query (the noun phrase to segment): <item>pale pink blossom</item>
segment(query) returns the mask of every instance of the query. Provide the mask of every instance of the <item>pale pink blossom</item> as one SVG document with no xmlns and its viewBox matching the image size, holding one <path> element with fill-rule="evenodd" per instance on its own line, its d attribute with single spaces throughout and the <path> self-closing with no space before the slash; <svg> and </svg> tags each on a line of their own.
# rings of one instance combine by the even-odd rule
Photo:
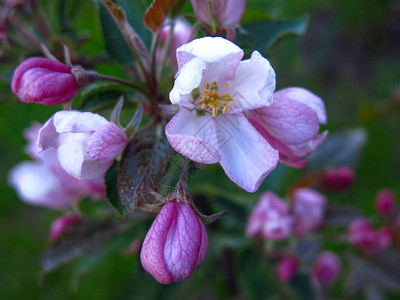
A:
<svg viewBox="0 0 400 300">
<path fill-rule="evenodd" d="M 9 182 L 16 190 L 19 197 L 24 201 L 30 204 L 35 205 L 42 206 L 54 209 L 65 209 L 77 201 L 84 196 L 101 197 L 105 195 L 105 189 L 103 180 L 84 181 L 78 180 L 65 172 L 61 167 L 57 158 L 57 150 L 52 148 L 42 152 L 39 160 L 35 161 L 26 161 L 19 164 L 10 171 L 9 178 Z"/>
<path fill-rule="evenodd" d="M 299 267 L 299 261 L 295 258 L 291 256 L 286 256 L 282 258 L 282 259 L 279 263 L 276 270 L 279 280 L 283 282 L 287 282 L 291 280 L 293 278 L 297 271 Z"/>
<path fill-rule="evenodd" d="M 61 111 L 54 114 L 42 127 L 39 132 L 38 145 L 41 150 L 52 148 L 56 148 L 58 152 L 58 158 L 63 169 L 76 178 L 83 180 L 91 180 L 102 177 L 112 164 L 114 159 L 120 155 L 128 142 L 128 139 L 124 132 L 114 123 L 108 121 L 102 116 L 88 112 L 71 111 Z"/>
<path fill-rule="evenodd" d="M 290 87 L 278 91 L 273 94 L 273 103 L 268 107 L 258 108 L 248 113 L 247 115 L 251 123 L 264 137 L 273 147 L 279 151 L 280 161 L 290 166 L 299 168 L 304 166 L 306 161 L 302 160 L 314 151 L 323 141 L 328 133 L 326 131 L 318 135 L 320 124 L 326 124 L 326 113 L 323 101 L 317 96 L 304 88 L 296 87 Z"/>
<path fill-rule="evenodd" d="M 66 229 L 71 226 L 82 223 L 83 222 L 83 218 L 81 216 L 77 215 L 65 215 L 60 217 L 53 221 L 50 227 L 50 240 L 54 243 L 59 240 L 59 239 Z"/>
<path fill-rule="evenodd" d="M 341 270 L 341 263 L 339 257 L 334 253 L 330 251 L 324 251 L 319 254 L 314 263 L 312 269 L 312 275 L 315 283 L 321 285 L 329 285 L 333 283 L 337 278 Z"/>
<path fill-rule="evenodd" d="M 26 60 L 16 69 L 12 80 L 12 90 L 22 102 L 29 103 L 39 103 L 45 105 L 56 105 L 70 101 L 76 94 L 79 86 L 77 81 L 70 68 L 62 63 L 45 58 L 34 57 Z"/>
<path fill-rule="evenodd" d="M 171 104 L 180 105 L 180 110 L 166 126 L 166 135 L 172 147 L 178 152 L 196 162 L 209 164 L 220 163 L 228 177 L 238 185 L 249 192 L 255 192 L 268 174 L 276 167 L 278 160 L 278 154 L 250 123 L 244 115 L 246 111 L 270 105 L 272 101 L 272 95 L 275 88 L 275 74 L 269 62 L 256 51 L 252 55 L 250 59 L 242 61 L 243 51 L 234 44 L 227 40 L 219 37 L 203 37 L 184 45 L 177 49 L 178 73 L 170 97 Z"/>
<path fill-rule="evenodd" d="M 216 27 L 217 33 L 221 31 L 226 31 L 229 39 L 234 40 L 235 34 L 233 27 L 238 25 L 243 15 L 245 8 L 246 4 L 246 0 L 191 0 L 195 14 L 206 26 L 206 30 L 208 34 L 212 34 L 212 27 L 215 26 Z M 212 22 L 217 22 L 214 26 Z M 211 17 L 214 16 L 215 20 Z"/>
<path fill-rule="evenodd" d="M 39 146 L 38 148 L 37 142 L 39 131 L 42 126 L 42 124 L 35 122 L 28 128 L 23 131 L 25 139 L 29 142 L 25 148 L 26 153 L 32 157 L 33 159 L 37 159 L 41 157 Z"/>
<path fill-rule="evenodd" d="M 280 198 L 272 192 L 265 192 L 261 197 L 259 201 L 254 208 L 249 218 L 246 228 L 246 237 L 259 237 L 265 240 L 282 240 L 287 238 L 290 233 L 293 219 L 289 214 L 288 205 Z"/>
<path fill-rule="evenodd" d="M 172 34 L 169 46 L 167 57 L 167 63 L 177 65 L 176 56 L 176 49 L 190 41 L 192 32 L 192 28 L 191 24 L 184 19 L 179 18 L 174 21 L 173 26 Z M 162 27 L 160 34 L 161 46 L 162 46 L 158 54 L 159 59 L 164 55 L 163 51 L 164 51 L 163 47 L 167 41 L 170 33 L 171 24 L 167 23 L 166 25 Z"/>
<path fill-rule="evenodd" d="M 375 204 L 375 208 L 378 213 L 383 216 L 387 217 L 392 215 L 395 213 L 396 205 L 396 198 L 392 190 L 388 189 L 383 189 L 376 195 Z"/>
<path fill-rule="evenodd" d="M 326 198 L 321 194 L 311 189 L 307 188 L 299 188 L 293 191 L 293 212 L 294 220 L 293 229 L 296 234 L 300 236 L 304 235 L 309 232 L 316 229 L 322 225 L 323 221 L 324 212 L 327 202 Z"/>
<path fill-rule="evenodd" d="M 346 190 L 349 186 L 353 184 L 355 177 L 353 170 L 350 167 L 342 166 L 335 169 L 329 169 L 324 172 L 323 177 L 320 184 L 320 188 L 331 191 L 342 191 Z"/>
<path fill-rule="evenodd" d="M 353 245 L 358 247 L 364 251 L 368 253 L 373 254 L 377 252 L 387 248 L 391 243 L 393 238 L 391 232 L 387 227 L 383 227 L 377 230 L 374 229 L 371 224 L 367 219 L 359 217 L 353 220 L 349 227 L 348 236 L 348 242 Z"/>
<path fill-rule="evenodd" d="M 193 210 L 190 205 L 184 202 L 174 201 L 166 203 L 156 218 L 147 234 L 143 244 L 140 256 L 143 267 L 148 272 L 159 282 L 163 284 L 168 284 L 188 278 L 194 269 L 200 266 L 204 261 L 208 251 L 208 237 L 203 223 Z"/>
</svg>

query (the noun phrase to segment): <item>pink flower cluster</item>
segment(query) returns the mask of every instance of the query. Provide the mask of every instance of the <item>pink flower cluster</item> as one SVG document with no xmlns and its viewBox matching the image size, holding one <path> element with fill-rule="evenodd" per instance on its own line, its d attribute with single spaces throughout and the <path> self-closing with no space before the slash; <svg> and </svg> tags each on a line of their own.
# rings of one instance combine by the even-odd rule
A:
<svg viewBox="0 0 400 300">
<path fill-rule="evenodd" d="M 380 251 L 387 249 L 392 244 L 394 237 L 394 232 L 400 228 L 398 221 L 400 218 L 400 213 L 395 219 L 396 209 L 396 198 L 393 192 L 389 189 L 383 189 L 376 195 L 375 202 L 375 208 L 377 213 L 382 217 L 385 224 L 374 230 L 374 228 L 369 220 L 363 217 L 359 217 L 354 219 L 349 226 L 348 231 L 348 242 L 353 245 L 370 254 L 374 254 Z"/>
<path fill-rule="evenodd" d="M 322 226 L 324 210 L 327 202 L 325 197 L 321 194 L 313 190 L 306 188 L 298 188 L 293 193 L 293 202 L 292 213 L 289 212 L 289 206 L 280 198 L 272 192 L 265 192 L 262 196 L 257 204 L 254 208 L 249 218 L 246 229 L 246 237 L 258 237 L 265 240 L 282 240 L 288 238 L 292 230 L 297 236 L 302 236 Z"/>
</svg>

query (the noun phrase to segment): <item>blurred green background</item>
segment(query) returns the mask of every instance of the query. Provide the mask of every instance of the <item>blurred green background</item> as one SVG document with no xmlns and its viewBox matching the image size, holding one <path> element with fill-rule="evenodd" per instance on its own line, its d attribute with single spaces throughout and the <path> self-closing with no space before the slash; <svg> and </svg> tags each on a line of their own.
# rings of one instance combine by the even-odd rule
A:
<svg viewBox="0 0 400 300">
<path fill-rule="evenodd" d="M 265 14 L 278 19 L 296 19 L 310 17 L 306 35 L 283 37 L 266 54 L 277 74 L 277 89 L 289 86 L 301 86 L 309 89 L 324 99 L 328 115 L 327 129 L 332 133 L 354 128 L 363 128 L 367 134 L 367 141 L 356 170 L 356 181 L 347 194 L 328 195 L 330 201 L 355 205 L 367 215 L 372 214 L 374 196 L 380 188 L 390 187 L 400 196 L 400 136 L 399 132 L 400 116 L 400 3 L 396 1 L 330 0 L 298 1 L 294 0 L 274 1 L 254 0 L 248 2 L 244 22 L 260 17 L 259 5 L 267 7 Z M 22 151 L 26 143 L 22 131 L 34 121 L 45 122 L 58 108 L 20 103 L 10 92 L 8 87 L 12 73 L 13 62 L 2 60 L 3 83 L 0 104 L 0 152 L 3 156 L 0 168 L 0 189 L 2 197 L 0 204 L 0 299 L 130 299 L 157 298 L 184 299 L 191 298 L 202 287 L 203 297 L 207 292 L 207 288 L 195 282 L 198 278 L 215 277 L 218 298 L 230 298 L 226 281 L 220 273 L 212 273 L 213 267 L 209 266 L 195 271 L 191 279 L 184 282 L 162 288 L 141 269 L 138 255 L 112 255 L 84 276 L 71 276 L 77 273 L 75 264 L 69 264 L 48 275 L 43 283 L 40 277 L 40 256 L 48 241 L 48 229 L 51 222 L 60 213 L 27 205 L 20 201 L 7 183 L 8 169 L 29 157 Z M 82 45 L 81 53 L 96 54 L 100 44 L 99 29 L 91 1 L 80 0 L 81 13 L 74 15 L 74 26 L 86 27 L 85 33 L 92 37 L 91 41 Z M 296 170 L 291 170 L 287 180 L 294 180 L 301 172 Z M 238 268 L 237 272 L 252 272 L 244 268 Z M 243 220 L 235 225 L 245 227 Z M 44 1 L 44 7 L 52 1 Z M 266 180 L 275 180 L 273 175 Z M 255 200 L 255 196 L 251 194 L 250 199 Z M 248 276 L 244 273 L 237 276 Z"/>
</svg>

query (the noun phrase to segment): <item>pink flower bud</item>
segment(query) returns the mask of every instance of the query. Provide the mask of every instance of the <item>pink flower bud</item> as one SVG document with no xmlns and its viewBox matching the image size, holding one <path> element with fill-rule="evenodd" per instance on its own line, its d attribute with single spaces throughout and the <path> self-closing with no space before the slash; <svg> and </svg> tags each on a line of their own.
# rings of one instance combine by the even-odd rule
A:
<svg viewBox="0 0 400 300">
<path fill-rule="evenodd" d="M 348 167 L 344 166 L 341 166 L 340 168 L 327 170 L 325 173 L 321 183 L 321 188 L 331 191 L 342 191 L 348 188 L 354 181 L 354 174 L 353 170 Z"/>
<path fill-rule="evenodd" d="M 237 25 L 240 21 L 243 15 L 245 9 L 246 1 L 247 0 L 191 0 L 195 14 L 201 21 L 209 27 L 213 25 L 212 14 L 215 18 L 217 30 L 223 29 L 228 30 Z M 211 2 L 211 8 L 209 7 Z"/>
<path fill-rule="evenodd" d="M 277 274 L 281 282 L 287 282 L 291 280 L 297 271 L 299 266 L 299 261 L 291 256 L 285 256 L 280 262 L 277 268 Z"/>
<path fill-rule="evenodd" d="M 388 189 L 382 189 L 377 195 L 375 201 L 375 207 L 377 212 L 381 215 L 387 217 L 391 215 L 395 212 L 396 203 L 396 199 L 394 194 L 392 190 Z"/>
<path fill-rule="evenodd" d="M 373 254 L 388 247 L 392 241 L 392 234 L 389 228 L 383 227 L 377 230 L 374 230 L 370 222 L 363 218 L 357 218 L 351 223 L 349 227 L 348 238 L 349 243 L 360 248 L 365 252 Z"/>
<path fill-rule="evenodd" d="M 192 26 L 185 20 L 180 18 L 175 20 L 172 35 L 170 42 L 167 60 L 167 63 L 177 65 L 176 54 L 176 49 L 185 44 L 189 42 L 191 37 L 192 31 Z M 163 26 L 163 27 L 160 33 L 161 45 L 163 46 L 166 42 L 170 33 L 171 24 Z M 160 60 L 164 54 L 163 52 L 163 48 L 162 46 L 158 54 Z"/>
<path fill-rule="evenodd" d="M 81 216 L 77 215 L 65 215 L 61 217 L 60 217 L 53 221 L 50 228 L 50 238 L 51 242 L 55 243 L 61 236 L 66 229 L 69 226 L 82 223 L 83 220 Z"/>
<path fill-rule="evenodd" d="M 190 276 L 193 270 L 201 265 L 205 259 L 208 249 L 208 237 L 204 226 L 201 220 L 195 213 L 189 204 L 182 202 L 173 201 L 166 203 L 156 218 L 147 234 L 143 244 L 140 257 L 144 269 L 148 272 L 159 282 L 163 284 L 169 284 L 173 282 L 184 280 Z"/>
<path fill-rule="evenodd" d="M 333 283 L 337 278 L 341 270 L 341 263 L 339 257 L 334 253 L 330 251 L 324 251 L 319 254 L 313 265 L 312 272 L 313 277 L 316 282 L 320 284 L 324 284 L 328 285 Z"/>
<path fill-rule="evenodd" d="M 55 105 L 67 102 L 73 98 L 77 92 L 78 88 L 78 83 L 75 77 L 71 72 L 69 67 L 59 62 L 44 58 L 35 57 L 25 60 L 15 71 L 12 81 L 12 90 L 19 98 L 22 102 L 29 103 L 40 103 L 44 105 Z"/>
<path fill-rule="evenodd" d="M 266 240 L 281 240 L 287 238 L 290 233 L 292 222 L 292 218 L 289 214 L 287 204 L 275 194 L 271 192 L 267 192 L 262 195 L 260 200 L 254 208 L 249 218 L 246 229 L 246 237 L 253 237 L 257 236 Z"/>
<path fill-rule="evenodd" d="M 293 191 L 294 209 L 294 222 L 293 229 L 297 235 L 301 236 L 317 228 L 322 225 L 324 212 L 327 202 L 326 198 L 321 194 L 311 189 L 307 188 L 300 188 Z"/>
<path fill-rule="evenodd" d="M 39 132 L 38 143 L 40 149 L 43 150 L 51 148 L 56 148 L 58 153 L 58 158 L 63 169 L 68 173 L 78 179 L 83 180 L 93 180 L 102 177 L 112 164 L 113 160 L 118 157 L 128 143 L 128 139 L 124 132 L 115 123 L 107 121 L 103 116 L 87 112 L 82 112 L 70 110 L 57 112 L 43 125 Z"/>
</svg>

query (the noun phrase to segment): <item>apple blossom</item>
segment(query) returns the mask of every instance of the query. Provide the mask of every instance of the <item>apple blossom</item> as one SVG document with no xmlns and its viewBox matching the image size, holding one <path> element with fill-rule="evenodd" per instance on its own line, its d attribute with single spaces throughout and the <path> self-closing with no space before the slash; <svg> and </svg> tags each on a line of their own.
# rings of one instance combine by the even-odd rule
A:
<svg viewBox="0 0 400 300">
<path fill-rule="evenodd" d="M 326 113 L 323 101 L 317 96 L 304 88 L 296 87 L 290 87 L 277 91 L 273 95 L 274 102 L 268 107 L 258 108 L 248 113 L 248 117 L 251 123 L 264 137 L 273 147 L 279 151 L 280 161 L 290 166 L 299 168 L 304 166 L 306 162 L 301 160 L 313 152 L 323 141 L 327 135 L 327 131 L 318 134 L 320 124 L 326 124 Z"/>
<path fill-rule="evenodd" d="M 259 201 L 254 208 L 249 218 L 246 228 L 246 237 L 259 237 L 266 240 L 281 240 L 287 238 L 290 234 L 292 223 L 292 218 L 289 214 L 289 210 L 287 204 L 275 194 L 271 192 L 265 192 L 261 197 Z"/>
<path fill-rule="evenodd" d="M 320 253 L 313 264 L 312 273 L 314 281 L 318 284 L 327 285 L 332 284 L 337 278 L 341 270 L 341 263 L 339 257 L 334 253 L 330 251 L 325 251 Z"/>
<path fill-rule="evenodd" d="M 237 46 L 228 40 L 218 37 L 204 37 L 190 42 L 177 49 L 178 73 L 173 88 L 170 93 L 170 102 L 180 106 L 179 111 L 166 126 L 166 136 L 172 147 L 178 152 L 196 162 L 209 164 L 220 163 L 228 177 L 238 185 L 249 192 L 255 192 L 268 174 L 276 167 L 278 160 L 278 154 L 250 123 L 245 116 L 244 112 L 257 108 L 265 107 L 271 104 L 273 92 L 275 88 L 275 74 L 269 62 L 255 50 L 250 59 L 242 61 L 243 51 Z"/>
<path fill-rule="evenodd" d="M 204 225 L 188 203 L 177 201 L 172 201 L 165 204 L 153 223 L 144 240 L 140 256 L 143 267 L 148 272 L 160 283 L 165 284 L 183 280 L 189 277 L 194 269 L 200 266 L 204 261 L 208 251 L 208 237 Z"/>
<path fill-rule="evenodd" d="M 40 103 L 44 105 L 55 105 L 67 102 L 73 98 L 77 92 L 79 85 L 77 80 L 69 67 L 59 62 L 44 58 L 34 57 L 26 60 L 16 68 L 12 81 L 12 90 L 22 102 L 29 103 Z"/>
<path fill-rule="evenodd" d="M 104 196 L 105 192 L 104 182 L 102 180 L 84 181 L 78 180 L 65 172 L 61 167 L 58 161 L 56 149 L 52 148 L 42 152 L 39 160 L 35 161 L 28 161 L 20 163 L 11 170 L 9 176 L 9 182 L 16 190 L 20 198 L 27 203 L 34 205 L 42 206 L 54 209 L 65 209 L 85 195 L 90 195 L 96 197 Z"/>
<path fill-rule="evenodd" d="M 54 114 L 42 127 L 39 132 L 38 145 L 41 150 L 52 148 L 57 148 L 58 154 L 58 158 L 63 169 L 76 178 L 83 180 L 91 180 L 102 177 L 112 164 L 113 160 L 120 155 L 128 142 L 128 138 L 122 130 L 115 123 L 107 121 L 104 117 L 93 113 L 74 111 L 61 111 Z"/>
<path fill-rule="evenodd" d="M 299 266 L 299 261 L 293 257 L 291 256 L 287 256 L 283 257 L 281 261 L 280 261 L 276 270 L 278 277 L 282 282 L 287 282 L 291 280 L 297 271 Z"/>
<path fill-rule="evenodd" d="M 293 229 L 297 235 L 301 236 L 317 228 L 322 224 L 324 212 L 327 202 L 326 198 L 321 194 L 311 189 L 307 188 L 299 188 L 293 191 L 293 214 L 294 218 Z"/>
</svg>

